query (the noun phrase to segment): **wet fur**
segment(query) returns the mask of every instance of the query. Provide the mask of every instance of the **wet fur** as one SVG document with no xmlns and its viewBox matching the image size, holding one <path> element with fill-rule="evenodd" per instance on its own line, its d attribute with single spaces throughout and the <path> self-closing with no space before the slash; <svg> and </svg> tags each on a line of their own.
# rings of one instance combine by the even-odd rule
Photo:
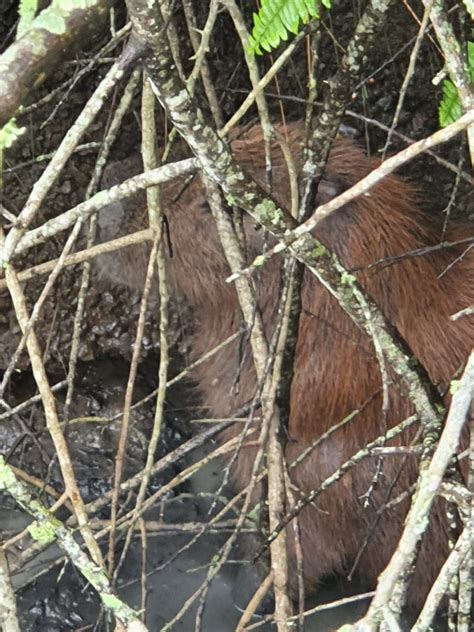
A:
<svg viewBox="0 0 474 632">
<path fill-rule="evenodd" d="M 471 251 L 439 279 L 439 275 L 463 252 L 460 248 L 447 249 L 421 257 L 407 258 L 391 266 L 366 270 L 370 263 L 440 242 L 441 227 L 418 209 L 414 187 L 397 176 L 390 176 L 369 193 L 331 215 L 315 231 L 319 239 L 340 257 L 347 269 L 360 269 L 357 279 L 397 329 L 440 390 L 446 389 L 452 377 L 461 370 L 474 341 L 474 317 L 451 321 L 448 316 L 474 303 L 474 258 Z M 291 462 L 315 439 L 354 410 L 362 409 L 352 422 L 315 449 L 291 475 L 297 496 L 315 488 L 356 451 L 384 432 L 380 373 L 371 343 L 309 272 L 305 276 L 302 299 L 303 303 L 290 404 L 289 436 L 285 449 L 287 461 Z M 229 272 L 198 177 L 172 202 L 181 184 L 174 183 L 163 188 L 162 197 L 170 227 L 174 256 L 169 261 L 171 283 L 193 305 L 196 324 L 192 345 L 194 359 L 217 344 L 242 325 L 235 290 L 223 281 Z M 417 465 L 415 457 L 385 457 L 382 473 L 367 509 L 362 506 L 376 467 L 376 459 L 366 459 L 317 499 L 316 506 L 308 506 L 299 517 L 306 593 L 314 592 L 324 577 L 348 573 L 395 476 L 400 476 L 390 497 L 394 498 L 416 479 Z M 249 353 L 241 371 L 238 393 L 232 391 L 239 355 L 237 342 L 194 371 L 204 405 L 217 417 L 228 416 L 253 397 L 256 380 Z M 405 501 L 382 514 L 356 569 L 364 585 L 371 589 L 394 550 L 408 505 Z M 445 520 L 441 500 L 432 512 L 431 525 L 420 551 L 413 590 L 408 592 L 411 605 L 420 604 L 448 552 Z M 340 139 L 334 144 L 321 188 L 322 196 L 349 188 L 377 165 L 349 140 Z M 104 276 L 137 288 L 143 284 L 148 250 L 133 246 L 98 261 Z M 264 186 L 263 146 L 260 129 L 254 127 L 231 145 L 243 167 Z M 259 303 L 270 331 L 278 293 L 279 262 L 274 259 L 264 268 L 258 288 Z M 272 193 L 280 204 L 289 205 L 287 169 L 280 151 L 274 147 Z M 414 412 L 403 390 L 393 378 L 387 424 L 393 426 Z M 143 196 L 121 206 L 129 218 L 121 224 L 120 234 L 143 227 L 146 216 Z M 109 186 L 141 170 L 138 158 L 108 167 L 103 186 Z M 245 485 L 253 463 L 254 451 L 246 448 L 239 457 L 232 476 L 238 489 Z M 250 260 L 260 251 L 264 230 L 256 231 L 250 218 L 245 220 Z M 302 127 L 290 126 L 290 143 L 297 166 L 301 163 Z M 473 226 L 452 226 L 445 238 L 451 240 L 474 234 Z M 107 209 L 99 216 L 105 239 L 119 234 L 106 228 L 113 209 Z M 293 548 L 290 542 L 290 591 L 296 596 L 296 576 Z M 239 431 L 238 427 L 227 432 L 223 440 Z M 406 444 L 411 438 L 406 434 L 400 442 Z"/>
</svg>

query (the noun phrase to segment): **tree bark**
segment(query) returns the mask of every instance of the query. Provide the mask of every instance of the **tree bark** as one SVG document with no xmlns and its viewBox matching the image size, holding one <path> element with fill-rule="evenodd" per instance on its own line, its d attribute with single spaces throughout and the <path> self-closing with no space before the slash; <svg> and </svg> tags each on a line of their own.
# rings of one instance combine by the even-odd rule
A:
<svg viewBox="0 0 474 632">
<path fill-rule="evenodd" d="M 64 0 L 54 0 L 52 4 L 35 18 L 27 32 L 10 46 L 0 58 L 0 129 L 12 117 L 28 95 L 64 60 L 64 55 L 74 47 L 83 47 L 85 42 L 104 25 L 112 0 L 86 0 L 81 4 L 81 8 L 71 8 L 71 3 Z"/>
</svg>

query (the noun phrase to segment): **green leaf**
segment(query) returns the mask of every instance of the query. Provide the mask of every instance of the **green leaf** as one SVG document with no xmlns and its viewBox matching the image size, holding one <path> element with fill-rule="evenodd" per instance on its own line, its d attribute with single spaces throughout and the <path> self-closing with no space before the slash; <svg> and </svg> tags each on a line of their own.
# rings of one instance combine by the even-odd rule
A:
<svg viewBox="0 0 474 632">
<path fill-rule="evenodd" d="M 453 83 L 449 80 L 445 80 L 443 83 L 443 96 L 439 106 L 439 121 L 441 127 L 445 127 L 459 119 L 462 115 L 463 111 L 461 101 L 457 90 Z M 467 42 L 467 54 L 468 70 L 471 83 L 474 83 L 474 42 Z"/>
<path fill-rule="evenodd" d="M 263 54 L 263 50 L 269 52 L 288 39 L 289 33 L 298 34 L 302 24 L 307 24 L 311 18 L 318 19 L 321 3 L 328 9 L 331 5 L 331 0 L 262 0 L 259 13 L 253 15 L 253 30 L 249 38 L 248 49 L 249 54 Z"/>
<path fill-rule="evenodd" d="M 445 80 L 443 83 L 443 97 L 440 103 L 439 110 L 439 121 L 441 127 L 445 127 L 459 119 L 462 114 L 462 109 L 459 95 L 453 83 L 449 80 Z"/>
<path fill-rule="evenodd" d="M 0 152 L 6 148 L 10 148 L 16 141 L 25 131 L 27 127 L 18 128 L 15 117 L 12 117 L 0 130 Z"/>
</svg>

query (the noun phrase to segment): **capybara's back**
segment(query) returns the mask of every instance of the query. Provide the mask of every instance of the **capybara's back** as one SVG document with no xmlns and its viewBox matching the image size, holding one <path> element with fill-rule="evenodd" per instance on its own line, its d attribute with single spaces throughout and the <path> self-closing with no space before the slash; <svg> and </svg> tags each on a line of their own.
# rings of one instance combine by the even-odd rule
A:
<svg viewBox="0 0 474 632">
<path fill-rule="evenodd" d="M 464 255 L 462 246 L 429 251 L 422 256 L 402 256 L 418 249 L 436 245 L 441 240 L 441 226 L 418 209 L 413 186 L 392 175 L 365 195 L 320 222 L 315 233 L 325 246 L 336 253 L 399 332 L 442 395 L 452 379 L 463 367 L 474 341 L 474 318 L 470 316 L 452 322 L 450 315 L 474 303 L 474 257 L 471 250 Z M 357 451 L 414 412 L 408 397 L 394 373 L 390 375 L 389 408 L 384 414 L 381 373 L 371 341 L 342 310 L 336 301 L 307 270 L 302 289 L 302 308 L 290 401 L 290 415 L 285 452 L 296 499 L 317 487 Z M 305 590 L 310 595 L 325 576 L 349 573 L 357 559 L 356 574 L 370 588 L 394 551 L 409 502 L 399 496 L 415 482 L 419 457 L 405 449 L 383 456 L 365 458 L 299 514 Z M 198 357 L 241 328 L 238 302 L 234 289 L 224 282 L 228 269 L 199 178 L 183 188 L 181 180 L 163 187 L 162 198 L 170 229 L 173 257 L 169 259 L 170 283 L 193 305 L 196 323 L 193 335 L 193 358 Z M 230 416 L 255 396 L 257 385 L 246 337 L 228 346 L 193 372 L 204 404 L 215 417 Z M 320 189 L 321 202 L 356 183 L 377 165 L 347 139 L 335 141 Z M 415 574 L 416 589 L 409 592 L 411 605 L 420 604 L 448 553 L 446 520 L 441 500 L 434 507 L 430 527 L 422 545 Z M 105 275 L 138 288 L 143 284 L 147 255 L 146 247 L 135 247 L 98 260 Z M 273 329 L 278 295 L 280 262 L 274 257 L 262 268 L 256 278 L 258 300 L 268 333 Z M 252 127 L 231 145 L 244 169 L 264 186 L 265 179 L 262 135 L 259 127 Z M 120 234 L 146 224 L 145 196 L 101 213 L 100 225 L 112 227 L 111 213 L 123 212 Z M 281 151 L 274 146 L 272 193 L 281 205 L 289 206 L 289 178 Z M 242 448 L 233 470 L 233 482 L 239 489 L 247 484 L 256 448 Z M 259 252 L 266 235 L 249 219 L 245 220 L 249 262 Z M 108 185 L 141 170 L 139 160 L 133 159 L 125 166 L 111 165 L 106 176 Z M 296 124 L 289 127 L 290 144 L 297 167 L 301 164 L 302 127 Z M 288 529 L 291 594 L 297 595 L 297 581 L 292 528 Z M 442 239 L 452 241 L 474 234 L 472 224 L 453 226 Z M 307 449 L 330 428 L 351 415 L 349 422 L 312 449 Z M 416 435 L 416 427 L 387 445 L 409 445 Z M 300 464 L 291 468 L 292 462 L 304 451 L 309 451 Z M 373 262 L 394 258 L 390 265 L 367 266 Z M 222 439 L 241 431 L 238 423 Z M 118 235 L 116 228 L 109 229 L 106 238 Z"/>
</svg>

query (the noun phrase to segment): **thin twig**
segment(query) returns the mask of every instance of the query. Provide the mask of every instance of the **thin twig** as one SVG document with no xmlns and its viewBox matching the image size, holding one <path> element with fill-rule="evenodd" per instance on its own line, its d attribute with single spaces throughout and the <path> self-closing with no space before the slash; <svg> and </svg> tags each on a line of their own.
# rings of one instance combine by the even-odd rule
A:
<svg viewBox="0 0 474 632">
<path fill-rule="evenodd" d="M 441 484 L 445 471 L 457 448 L 462 428 L 474 397 L 474 351 L 469 358 L 462 377 L 453 396 L 446 422 L 437 447 L 427 469 L 421 471 L 416 492 L 409 512 L 405 521 L 405 527 L 396 550 L 389 563 L 379 578 L 374 598 L 366 616 L 353 627 L 354 632 L 372 629 L 376 621 L 378 621 L 385 608 L 389 608 L 392 592 L 398 580 L 412 563 L 418 543 L 425 529 L 420 529 L 418 525 L 427 525 L 429 513 L 436 494 Z"/>
<path fill-rule="evenodd" d="M 34 329 L 31 329 L 26 345 L 30 359 L 34 377 L 41 395 L 47 426 L 54 443 L 65 485 L 65 490 L 71 501 L 85 542 L 93 558 L 99 565 L 102 561 L 102 555 L 88 525 L 88 518 L 75 476 L 68 447 L 61 429 L 57 413 L 55 399 L 50 387 L 43 361 L 42 354 Z M 5 271 L 7 284 L 11 295 L 17 319 L 23 332 L 25 331 L 29 318 L 25 297 L 12 264 Z M 3 242 L 3 232 L 0 225 L 0 243 Z"/>
<path fill-rule="evenodd" d="M 7 559 L 3 550 L 0 550 L 0 626 L 3 632 L 20 632 L 20 627 L 18 619 L 15 594 L 11 585 L 9 569 Z"/>
<path fill-rule="evenodd" d="M 4 458 L 0 455 L 0 488 L 10 493 L 17 503 L 24 508 L 34 517 L 35 521 L 29 528 L 31 534 L 35 539 L 52 541 L 55 539 L 74 565 L 92 585 L 98 593 L 105 607 L 111 611 L 129 632 L 147 632 L 147 628 L 139 619 L 137 614 L 118 597 L 113 593 L 110 582 L 102 566 L 99 566 L 90 560 L 76 541 L 73 532 L 62 524 L 52 513 L 30 494 L 28 490 L 21 482 L 17 480 L 10 467 L 5 463 Z"/>
<path fill-rule="evenodd" d="M 76 148 L 81 138 L 102 107 L 108 95 L 122 77 L 129 65 L 135 61 L 139 50 L 127 47 L 95 91 L 84 108 L 76 121 L 69 129 L 49 164 L 35 184 L 25 205 L 19 216 L 16 224 L 9 233 L 2 248 L 1 259 L 4 265 L 10 261 L 21 238 L 36 215 L 46 195 L 56 180 L 65 164 Z"/>
</svg>

